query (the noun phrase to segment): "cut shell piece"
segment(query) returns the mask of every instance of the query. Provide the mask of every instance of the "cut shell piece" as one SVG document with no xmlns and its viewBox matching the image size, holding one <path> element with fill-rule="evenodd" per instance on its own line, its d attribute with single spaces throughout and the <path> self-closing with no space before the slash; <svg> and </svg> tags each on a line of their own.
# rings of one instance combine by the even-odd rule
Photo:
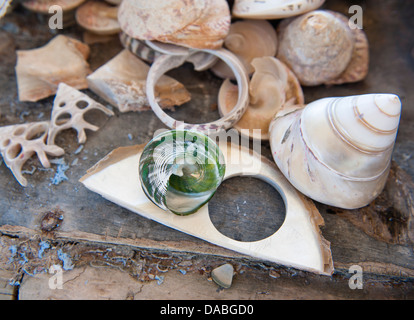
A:
<svg viewBox="0 0 414 320">
<path fill-rule="evenodd" d="M 81 145 L 86 142 L 86 129 L 96 131 L 100 128 L 84 120 L 84 114 L 93 109 L 99 110 L 110 116 L 115 115 L 112 111 L 106 108 L 89 97 L 85 94 L 63 83 L 59 84 L 59 85 L 53 105 L 51 118 L 51 122 L 48 133 L 47 143 L 48 145 L 55 144 L 55 138 L 60 131 L 72 128 L 76 130 L 78 134 L 78 141 Z"/>
<path fill-rule="evenodd" d="M 119 8 L 118 19 L 122 30 L 131 37 L 142 40 L 153 40 L 170 43 L 192 48 L 205 49 L 217 49 L 221 47 L 224 39 L 228 33 L 230 25 L 230 12 L 227 1 L 223 0 L 194 0 L 187 2 L 179 0 L 164 1 L 162 0 L 123 0 Z"/>
<path fill-rule="evenodd" d="M 104 2 L 100 1 L 96 1 L 92 0 L 94 1 L 89 1 L 83 4 L 78 8 L 77 8 L 75 17 L 78 24 L 85 29 L 89 31 L 97 34 L 104 35 L 116 34 L 121 31 L 119 24 L 117 19 L 118 7 L 110 5 Z"/>
<path fill-rule="evenodd" d="M 212 270 L 211 274 L 212 280 L 216 283 L 221 287 L 226 288 L 230 288 L 232 284 L 234 272 L 234 269 L 232 265 L 228 263 L 226 263 Z"/>
<path fill-rule="evenodd" d="M 299 17 L 285 20 L 280 23 L 278 30 L 279 47 L 277 57 L 288 65 L 295 73 L 302 85 L 311 86 L 323 84 L 338 84 L 361 81 L 365 78 L 368 72 L 369 60 L 369 46 L 367 38 L 363 30 L 349 28 L 347 17 L 337 12 L 326 10 L 316 10 Z"/>
<path fill-rule="evenodd" d="M 252 63 L 255 69 L 249 87 L 249 105 L 246 111 L 242 117 L 233 127 L 237 129 L 243 135 L 247 135 L 251 138 L 263 140 L 269 140 L 269 126 L 276 113 L 286 106 L 294 104 L 304 104 L 304 97 L 302 89 L 296 77 L 290 69 L 280 61 L 274 57 L 264 57 L 254 59 Z M 220 114 L 226 114 L 231 111 L 237 100 L 237 95 L 238 91 L 237 86 L 233 85 L 229 80 L 225 80 L 219 90 L 218 105 Z"/>
<path fill-rule="evenodd" d="M 249 74 L 251 74 L 254 69 L 250 62 L 255 58 L 266 56 L 275 56 L 277 51 L 277 36 L 276 31 L 268 21 L 262 20 L 247 20 L 243 21 L 238 21 L 231 24 L 229 33 L 224 41 L 224 47 L 236 55 L 241 61 Z M 233 73 L 227 65 L 223 61 L 219 60 L 211 69 L 216 75 L 222 78 L 227 78 L 234 79 Z"/>
<path fill-rule="evenodd" d="M 272 235 L 262 240 L 251 242 L 237 241 L 226 236 L 216 229 L 210 218 L 209 213 L 208 203 L 200 208 L 196 213 L 188 216 L 181 216 L 169 214 L 151 202 L 145 194 L 140 183 L 139 171 L 137 166 L 145 145 L 130 146 L 116 149 L 99 162 L 80 180 L 86 188 L 123 207 L 142 216 L 201 239 L 225 248 L 260 259 L 324 275 L 331 275 L 333 271 L 333 263 L 329 243 L 323 237 L 319 228 L 324 222 L 322 217 L 313 202 L 302 195 L 284 178 L 274 163 L 247 148 L 226 142 L 227 138 L 222 140 L 218 144 L 225 158 L 226 166 L 225 179 L 236 176 L 250 176 L 259 178 L 269 183 L 279 191 L 285 201 L 286 212 L 285 220 L 280 228 Z"/>
<path fill-rule="evenodd" d="M 120 53 L 87 77 L 89 89 L 116 107 L 122 112 L 150 110 L 151 108 L 146 96 L 146 80 L 149 69 L 148 65 L 133 54 L 129 50 L 125 49 Z M 172 108 L 187 102 L 191 99 L 191 95 L 181 83 L 164 74 L 156 84 L 155 90 L 156 98 L 162 108 Z"/>
<path fill-rule="evenodd" d="M 313 1 L 305 0 L 267 0 L 263 1 L 251 0 L 235 0 L 232 10 L 232 15 L 239 18 L 260 19 L 280 19 L 299 15 L 318 8 L 326 1 L 324 0 L 311 0 Z"/>
<path fill-rule="evenodd" d="M 300 191 L 309 197 L 319 202 L 346 209 L 355 209 L 367 205 L 378 196 L 383 189 L 389 172 L 392 154 L 399 124 L 401 109 L 401 103 L 397 95 L 389 94 L 366 94 L 366 95 L 332 98 L 326 98 L 314 101 L 303 108 L 294 107 L 283 110 L 277 114 L 270 126 L 270 144 L 274 160 L 287 179 Z"/>
<path fill-rule="evenodd" d="M 48 120 L 43 122 L 38 122 L 14 125 L 3 127 L 0 128 L 0 151 L 4 161 L 8 168 L 10 169 L 17 180 L 22 186 L 27 186 L 27 180 L 23 177 L 22 168 L 26 161 L 36 153 L 43 167 L 48 168 L 50 167 L 50 163 L 46 155 L 56 156 L 60 156 L 64 154 L 64 150 L 56 145 L 45 145 L 48 132 L 49 124 Z"/>
<path fill-rule="evenodd" d="M 17 63 L 15 68 L 16 72 L 19 98 L 20 101 L 30 101 L 34 102 L 55 94 L 59 83 L 64 82 L 73 87 L 79 89 L 84 89 L 88 87 L 86 76 L 91 73 L 89 66 L 86 60 L 89 55 L 89 47 L 85 44 L 79 41 L 63 35 L 58 35 L 43 47 L 37 49 L 17 51 Z"/>
</svg>

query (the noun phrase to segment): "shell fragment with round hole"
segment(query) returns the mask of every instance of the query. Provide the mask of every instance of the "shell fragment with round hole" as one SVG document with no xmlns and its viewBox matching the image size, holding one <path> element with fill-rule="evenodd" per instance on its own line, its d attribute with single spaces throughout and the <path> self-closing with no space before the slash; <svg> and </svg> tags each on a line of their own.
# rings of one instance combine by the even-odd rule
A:
<svg viewBox="0 0 414 320">
<path fill-rule="evenodd" d="M 85 94 L 63 83 L 60 83 L 53 104 L 51 119 L 51 123 L 48 132 L 47 145 L 55 144 L 55 138 L 60 131 L 72 128 L 76 130 L 78 135 L 77 134 L 78 142 L 81 144 L 85 143 L 87 138 L 85 129 L 96 131 L 100 128 L 88 122 L 84 118 L 84 114 L 89 111 L 94 109 L 99 110 L 110 116 L 115 115 L 112 111 L 106 108 L 89 97 Z"/>
<path fill-rule="evenodd" d="M 17 50 L 17 63 L 15 68 L 17 80 L 19 101 L 37 101 L 55 94 L 57 90 L 59 83 L 63 82 L 77 89 L 84 89 L 88 87 L 86 79 L 87 75 L 92 73 L 86 60 L 89 55 L 89 47 L 85 44 L 79 41 L 63 35 L 58 35 L 41 48 L 29 50 Z"/>
<path fill-rule="evenodd" d="M 150 67 L 128 50 L 125 49 L 86 78 L 88 79 L 89 89 L 116 107 L 122 112 L 149 110 L 150 108 L 148 100 L 146 96 L 146 78 Z M 181 83 L 164 74 L 156 84 L 156 98 L 162 108 L 170 108 L 188 102 L 191 98 L 190 94 Z"/>
<path fill-rule="evenodd" d="M 311 0 L 313 1 L 305 0 L 264 0 L 260 1 L 254 0 L 235 0 L 232 10 L 233 17 L 255 19 L 280 19 L 303 14 L 309 11 L 319 8 L 326 0 Z"/>
<path fill-rule="evenodd" d="M 118 19 L 122 30 L 131 37 L 142 40 L 154 40 L 162 42 L 172 43 L 186 47 L 202 49 L 217 49 L 222 46 L 224 38 L 228 33 L 230 25 L 230 12 L 228 4 L 225 0 L 193 0 L 189 1 L 173 0 L 168 1 L 160 0 L 123 0 L 119 8 Z"/>
<path fill-rule="evenodd" d="M 303 86 L 314 86 L 322 84 L 338 84 L 348 82 L 355 82 L 364 79 L 368 71 L 369 56 L 368 49 L 368 42 L 364 32 L 359 29 L 351 30 L 348 25 L 346 17 L 336 12 L 325 10 L 316 10 L 297 17 L 285 20 L 280 23 L 278 30 L 279 47 L 277 57 L 288 65 L 296 75 Z"/>
<path fill-rule="evenodd" d="M 49 125 L 49 121 L 44 121 L 42 122 L 38 122 L 14 125 L 3 127 L 0 128 L 0 152 L 7 167 L 9 167 L 18 182 L 23 186 L 27 186 L 27 179 L 23 177 L 22 168 L 26 161 L 36 153 L 43 167 L 48 168 L 50 167 L 50 163 L 46 155 L 59 156 L 64 155 L 64 150 L 55 145 L 46 145 L 46 138 L 48 133 Z"/>
<path fill-rule="evenodd" d="M 269 126 L 271 121 L 278 112 L 287 105 L 300 104 L 304 104 L 304 98 L 302 89 L 297 79 L 291 70 L 283 63 L 274 57 L 262 57 L 253 59 L 252 64 L 255 70 L 249 85 L 249 105 L 242 117 L 233 127 L 243 134 L 247 134 L 248 129 L 248 136 L 255 139 L 265 140 L 269 140 Z M 237 86 L 233 85 L 229 80 L 225 80 L 219 90 L 218 105 L 220 114 L 226 114 L 231 111 L 237 100 Z"/>
<path fill-rule="evenodd" d="M 260 259 L 324 275 L 331 275 L 333 271 L 333 263 L 329 242 L 323 238 L 320 228 L 324 221 L 314 203 L 298 192 L 283 176 L 272 161 L 247 148 L 231 143 L 227 143 L 227 138 L 223 137 L 218 144 L 225 158 L 226 168 L 225 179 L 237 176 L 247 176 L 256 177 L 267 182 L 280 192 L 285 202 L 286 212 L 284 224 L 272 235 L 262 240 L 250 242 L 237 241 L 226 236 L 215 228 L 209 214 L 209 202 L 192 215 L 183 216 L 167 213 L 152 202 L 145 194 L 140 183 L 140 173 L 137 167 L 145 145 L 130 146 L 118 148 L 106 156 L 93 167 L 87 173 L 80 181 L 88 189 L 99 194 L 106 199 L 120 206 L 149 219 L 211 243 L 247 255 Z"/>
<path fill-rule="evenodd" d="M 287 179 L 300 191 L 316 201 L 341 208 L 352 209 L 363 207 L 376 198 L 383 189 L 389 172 L 393 148 L 399 124 L 401 109 L 401 103 L 397 95 L 389 94 L 367 94 L 354 96 L 335 98 L 326 98 L 314 101 L 303 108 L 292 107 L 277 114 L 270 127 L 270 142 L 273 158 Z"/>
<path fill-rule="evenodd" d="M 195 212 L 212 197 L 224 178 L 225 170 L 224 156 L 214 141 L 204 134 L 195 131 L 179 130 L 170 130 L 162 133 L 153 138 L 145 147 L 139 161 L 140 182 L 145 193 L 151 201 L 163 210 L 170 211 L 178 215 L 187 215 Z"/>
<path fill-rule="evenodd" d="M 77 8 L 75 17 L 78 24 L 85 29 L 89 31 L 97 34 L 104 35 L 117 34 L 121 30 L 117 19 L 118 7 L 112 6 L 104 2 L 98 1 L 88 1 Z"/>
<path fill-rule="evenodd" d="M 262 20 L 244 20 L 242 21 L 237 21 L 231 24 L 229 33 L 224 41 L 224 47 L 236 55 L 241 60 L 249 75 L 254 71 L 254 69 L 251 63 L 254 58 L 268 56 L 275 56 L 277 51 L 277 36 L 276 31 L 268 21 Z M 228 66 L 220 59 L 211 69 L 214 74 L 222 78 L 227 78 L 234 79 L 234 75 Z"/>
</svg>

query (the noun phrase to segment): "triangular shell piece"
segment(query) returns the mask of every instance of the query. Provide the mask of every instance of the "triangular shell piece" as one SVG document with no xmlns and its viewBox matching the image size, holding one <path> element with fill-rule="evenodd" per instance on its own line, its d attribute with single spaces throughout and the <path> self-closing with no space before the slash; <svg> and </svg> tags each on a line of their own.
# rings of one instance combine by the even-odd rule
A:
<svg viewBox="0 0 414 320">
<path fill-rule="evenodd" d="M 87 88 L 86 76 L 91 72 L 88 64 L 86 60 L 89 54 L 89 47 L 81 42 L 63 35 L 58 35 L 43 47 L 37 49 L 27 50 L 18 50 L 16 70 L 19 100 L 22 101 L 30 101 L 34 102 L 55 94 L 59 83 L 64 82 L 78 89 L 83 89 Z"/>
<path fill-rule="evenodd" d="M 78 132 L 78 142 L 82 144 L 86 141 L 86 136 L 85 129 L 96 131 L 100 128 L 89 123 L 83 118 L 84 114 L 92 109 L 100 110 L 109 116 L 115 115 L 113 112 L 95 101 L 85 94 L 63 83 L 60 82 L 53 106 L 51 118 L 52 119 L 48 134 L 47 144 L 54 144 L 57 134 L 61 131 L 66 129 L 73 128 Z"/>
<path fill-rule="evenodd" d="M 232 283 L 234 273 L 234 269 L 232 265 L 228 263 L 225 264 L 220 266 L 212 270 L 211 275 L 212 278 L 214 282 L 215 282 L 220 286 L 224 288 L 230 288 Z"/>
<path fill-rule="evenodd" d="M 120 112 L 149 110 L 151 108 L 146 96 L 146 78 L 150 67 L 128 50 L 125 49 L 116 56 L 87 77 L 90 91 L 91 90 L 114 106 L 119 108 Z M 157 100 L 162 108 L 171 108 L 177 105 L 180 105 L 190 100 L 190 94 L 181 83 L 168 76 L 164 75 L 157 83 L 155 90 Z"/>
<path fill-rule="evenodd" d="M 64 154 L 64 150 L 57 146 L 56 145 L 45 145 L 49 124 L 48 120 L 43 122 L 38 122 L 14 125 L 12 125 L 0 128 L 0 151 L 5 163 L 10 169 L 17 180 L 22 186 L 27 186 L 27 180 L 23 177 L 21 169 L 26 161 L 35 153 L 36 153 L 42 165 L 47 168 L 50 167 L 50 163 L 46 155 L 47 154 L 54 156 L 60 156 Z"/>
<path fill-rule="evenodd" d="M 329 243 L 322 237 L 319 226 L 323 224 L 323 219 L 314 204 L 299 193 L 290 185 L 277 168 L 274 163 L 245 148 L 232 144 L 220 143 L 219 145 L 226 159 L 226 178 L 241 175 L 253 176 L 268 182 L 280 192 L 285 200 L 287 210 L 285 220 L 281 228 L 269 237 L 258 241 L 248 242 L 237 241 L 227 237 L 218 231 L 214 226 L 210 218 L 207 204 L 194 214 L 186 216 L 180 216 L 164 211 L 152 203 L 145 195 L 140 184 L 138 165 L 144 145 L 117 148 L 98 163 L 80 180 L 88 189 L 121 206 L 152 220 L 215 244 L 254 257 L 321 274 L 330 275 L 333 271 L 333 266 Z"/>
</svg>

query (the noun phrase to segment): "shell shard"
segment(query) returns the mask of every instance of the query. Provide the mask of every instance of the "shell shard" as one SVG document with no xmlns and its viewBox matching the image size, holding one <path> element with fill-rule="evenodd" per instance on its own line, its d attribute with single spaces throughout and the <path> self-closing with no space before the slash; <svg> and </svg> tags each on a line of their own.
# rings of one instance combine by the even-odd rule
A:
<svg viewBox="0 0 414 320">
<path fill-rule="evenodd" d="M 231 287 L 234 273 L 234 269 L 232 265 L 228 263 L 226 263 L 212 270 L 211 275 L 212 278 L 215 283 L 224 288 L 229 288 Z"/>
<path fill-rule="evenodd" d="M 230 11 L 226 0 L 193 0 L 186 2 L 179 0 L 168 1 L 156 0 L 151 1 L 141 0 L 126 0 L 121 3 L 119 9 L 118 20 L 123 31 L 131 37 L 142 40 L 153 40 L 170 43 L 192 48 L 205 49 L 216 49 L 221 47 L 230 27 Z"/>
<path fill-rule="evenodd" d="M 89 47 L 81 42 L 63 35 L 58 35 L 43 47 L 37 49 L 17 51 L 17 63 L 15 68 L 16 72 L 19 98 L 20 101 L 30 101 L 34 102 L 55 94 L 59 83 L 64 82 L 73 87 L 79 89 L 84 89 L 88 87 L 86 77 L 91 71 L 86 60 L 89 54 Z"/>
<path fill-rule="evenodd" d="M 275 161 L 285 176 L 297 189 L 314 200 L 330 205 L 347 209 L 353 209 L 365 206 L 378 196 L 385 184 L 390 167 L 392 152 L 398 129 L 401 110 L 401 103 L 397 95 L 390 94 L 369 94 L 337 98 L 326 98 L 315 101 L 302 108 L 293 107 L 278 114 L 269 127 L 271 136 L 270 142 L 273 156 Z"/>
<path fill-rule="evenodd" d="M 232 15 L 239 18 L 260 19 L 280 19 L 303 14 L 309 11 L 319 8 L 326 0 L 315 0 L 311 1 L 297 0 L 266 0 L 262 1 L 250 0 L 235 0 L 232 10 Z"/>
<path fill-rule="evenodd" d="M 117 34 L 121 30 L 117 19 L 118 7 L 112 6 L 104 2 L 98 1 L 88 1 L 77 8 L 75 17 L 78 24 L 85 29 L 89 31 L 97 34 L 104 35 Z"/>
<path fill-rule="evenodd" d="M 80 180 L 86 188 L 123 207 L 142 216 L 188 234 L 225 248 L 260 259 L 324 275 L 331 275 L 333 271 L 333 263 L 329 243 L 323 237 L 319 228 L 323 223 L 323 219 L 313 202 L 295 190 L 279 171 L 274 163 L 252 151 L 234 144 L 220 142 L 219 146 L 225 158 L 226 166 L 225 178 L 237 176 L 252 176 L 267 181 L 281 193 L 286 201 L 287 212 L 284 223 L 277 232 L 265 239 L 252 242 L 236 241 L 224 235 L 216 229 L 210 219 L 208 203 L 200 208 L 196 213 L 188 216 L 181 216 L 169 214 L 157 206 L 145 195 L 140 182 L 140 174 L 137 166 L 143 150 L 144 145 L 125 147 L 119 148 L 113 151 L 89 170 L 85 176 Z M 242 159 L 243 165 L 238 161 L 233 161 L 234 158 Z"/>
<path fill-rule="evenodd" d="M 255 69 L 249 85 L 249 105 L 242 118 L 233 126 L 244 135 L 248 131 L 249 137 L 256 139 L 265 140 L 269 140 L 269 126 L 271 121 L 278 112 L 287 105 L 304 103 L 304 98 L 302 89 L 297 79 L 291 70 L 283 63 L 274 57 L 262 57 L 253 59 L 252 64 Z M 231 111 L 237 100 L 237 86 L 233 85 L 229 80 L 225 80 L 220 88 L 218 102 L 218 106 L 220 114 L 226 114 Z"/>
<path fill-rule="evenodd" d="M 150 110 L 150 107 L 146 95 L 146 80 L 149 69 L 148 65 L 142 61 L 128 50 L 124 49 L 120 53 L 87 77 L 89 89 L 116 107 L 122 112 Z M 181 83 L 168 76 L 163 75 L 157 83 L 155 89 L 156 98 L 162 108 L 170 108 L 188 102 L 191 98 L 190 94 Z"/>
<path fill-rule="evenodd" d="M 50 163 L 46 155 L 59 156 L 64 155 L 64 150 L 58 146 L 52 145 L 46 145 L 46 138 L 48 133 L 49 123 L 47 120 L 42 122 L 38 122 L 14 125 L 12 125 L 0 128 L 0 152 L 6 165 L 12 172 L 18 182 L 23 186 L 27 186 L 27 180 L 22 173 L 22 168 L 26 161 L 36 153 L 43 167 L 50 168 Z"/>
<path fill-rule="evenodd" d="M 323 84 L 338 84 L 359 81 L 365 77 L 368 71 L 369 54 L 367 38 L 362 30 L 351 30 L 348 25 L 346 17 L 336 12 L 325 10 L 316 10 L 298 17 L 282 21 L 278 29 L 279 47 L 277 57 L 288 65 L 296 75 L 302 85 L 311 86 Z"/>
<path fill-rule="evenodd" d="M 267 56 L 275 56 L 277 51 L 277 46 L 278 44 L 276 31 L 268 21 L 262 20 L 242 20 L 231 24 L 229 33 L 224 40 L 224 47 L 236 55 L 241 61 L 249 74 L 253 72 L 254 68 L 251 64 L 252 60 L 255 58 Z M 229 78 L 234 79 L 234 74 L 226 64 L 220 59 L 211 69 L 216 75 L 222 78 Z"/>
<path fill-rule="evenodd" d="M 200 133 L 188 131 L 173 130 L 162 133 L 150 141 L 144 149 L 139 162 L 139 169 L 142 188 L 151 201 L 162 209 L 180 215 L 187 215 L 195 212 L 211 198 L 224 178 L 225 169 L 224 158 L 218 146 L 208 137 Z"/>
<path fill-rule="evenodd" d="M 48 132 L 47 145 L 55 144 L 55 138 L 60 131 L 72 128 L 76 130 L 78 134 L 78 142 L 82 144 L 87 140 L 85 129 L 96 131 L 100 128 L 86 121 L 83 117 L 85 113 L 93 109 L 99 110 L 110 116 L 115 115 L 112 111 L 106 108 L 89 97 L 85 94 L 63 83 L 60 83 L 54 100 L 51 118 L 51 123 Z"/>
</svg>

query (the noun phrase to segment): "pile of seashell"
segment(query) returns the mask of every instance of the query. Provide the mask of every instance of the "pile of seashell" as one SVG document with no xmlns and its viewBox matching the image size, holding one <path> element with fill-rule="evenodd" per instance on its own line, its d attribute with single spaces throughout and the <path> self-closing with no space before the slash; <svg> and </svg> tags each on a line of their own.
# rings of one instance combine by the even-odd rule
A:
<svg viewBox="0 0 414 320">
<path fill-rule="evenodd" d="M 82 42 L 59 35 L 42 48 L 18 52 L 16 70 L 20 101 L 38 101 L 70 86 L 77 90 L 88 88 L 122 112 L 152 110 L 170 129 L 176 129 L 180 123 L 162 111 L 191 101 L 190 94 L 181 83 L 165 75 L 167 71 L 177 68 L 187 61 L 193 63 L 196 70 L 208 70 L 223 79 L 218 98 L 218 107 L 221 118 L 213 123 L 199 124 L 185 124 L 184 129 L 200 131 L 207 134 L 213 130 L 235 128 L 244 133 L 249 128 L 249 138 L 269 141 L 275 162 L 286 178 L 300 191 L 314 200 L 334 206 L 351 209 L 367 205 L 382 191 L 390 168 L 391 157 L 400 119 L 401 103 L 397 95 L 389 94 L 372 94 L 321 99 L 305 105 L 305 98 L 301 86 L 336 85 L 360 81 L 367 77 L 369 61 L 369 44 L 363 29 L 350 29 L 347 17 L 337 12 L 319 9 L 325 0 L 281 0 L 269 1 L 235 0 L 232 9 L 226 0 L 163 1 L 159 0 L 86 1 L 82 0 L 32 0 L 23 2 L 24 8 L 43 13 L 52 3 L 62 5 L 67 16 L 72 16 L 80 26 L 97 37 L 120 34 L 120 40 L 126 49 L 92 73 L 86 61 L 90 49 Z M 61 103 L 56 95 L 51 130 L 70 127 L 79 128 L 81 142 L 85 140 L 83 129 L 97 129 L 75 119 L 76 112 L 69 112 L 72 118 L 59 123 L 57 110 L 80 99 L 75 95 Z M 6 164 L 10 166 L 17 157 L 14 136 L 2 135 L 0 148 Z M 53 143 L 55 133 L 49 132 L 46 146 Z M 16 161 L 14 172 L 17 178 L 21 163 Z M 90 105 L 97 106 L 90 98 L 81 97 Z M 47 152 L 58 154 L 57 150 L 43 149 Z M 105 108 L 97 107 L 110 115 Z"/>
</svg>

